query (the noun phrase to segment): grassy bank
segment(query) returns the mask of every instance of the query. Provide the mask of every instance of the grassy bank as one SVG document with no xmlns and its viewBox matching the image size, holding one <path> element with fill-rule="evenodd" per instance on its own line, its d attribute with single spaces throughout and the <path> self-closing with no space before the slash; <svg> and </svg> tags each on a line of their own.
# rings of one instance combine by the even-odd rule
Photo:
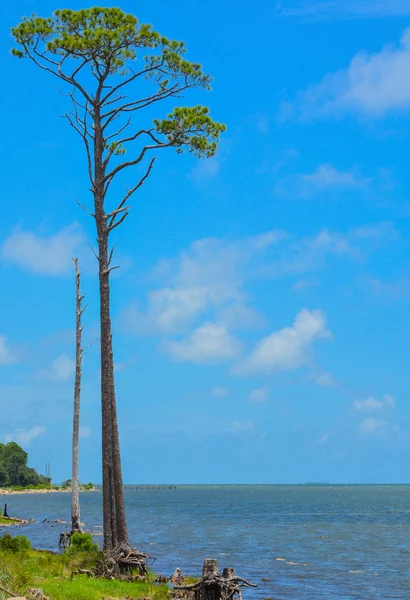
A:
<svg viewBox="0 0 410 600">
<path fill-rule="evenodd" d="M 40 485 L 38 486 L 25 487 L 19 486 L 14 486 L 6 488 L 0 488 L 0 495 L 15 495 L 32 494 L 55 493 L 71 493 L 72 490 L 71 487 L 55 486 L 50 486 Z M 101 489 L 88 484 L 80 486 L 79 491 L 82 492 L 90 492 L 101 491 Z"/>
<path fill-rule="evenodd" d="M 91 567 L 96 558 L 95 554 L 80 553 L 76 555 L 69 552 L 58 555 L 31 549 L 25 538 L 10 538 L 24 540 L 20 543 L 9 542 L 12 548 L 6 549 L 0 546 L 0 586 L 15 594 L 24 596 L 30 588 L 41 588 L 50 600 L 100 600 L 108 598 L 126 598 L 164 600 L 168 599 L 168 587 L 164 585 L 157 585 L 150 582 L 131 582 L 91 578 L 86 575 L 72 575 L 80 568 L 85 569 Z M 7 594 L 0 590 L 0 600 L 8 598 Z"/>
<path fill-rule="evenodd" d="M 14 525 L 20 523 L 20 521 L 16 519 L 9 518 L 5 518 L 1 516 L 0 517 L 0 526 Z"/>
</svg>

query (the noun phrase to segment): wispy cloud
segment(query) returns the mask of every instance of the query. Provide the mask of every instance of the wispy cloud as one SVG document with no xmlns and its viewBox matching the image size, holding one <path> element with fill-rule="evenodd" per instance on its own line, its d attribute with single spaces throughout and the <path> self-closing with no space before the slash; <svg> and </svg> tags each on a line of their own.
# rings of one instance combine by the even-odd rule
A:
<svg viewBox="0 0 410 600">
<path fill-rule="evenodd" d="M 14 441 L 24 446 L 28 446 L 35 439 L 46 432 L 46 428 L 43 426 L 35 426 L 28 430 L 18 429 L 11 433 L 7 433 L 5 436 L 5 443 L 9 442 Z"/>
<path fill-rule="evenodd" d="M 362 175 L 358 169 L 352 169 L 342 170 L 335 167 L 330 163 L 319 164 L 312 172 L 291 174 L 278 179 L 274 191 L 275 195 L 281 197 L 302 199 L 313 198 L 322 199 L 325 193 L 327 198 L 332 194 L 339 198 L 341 193 L 345 194 L 351 192 L 362 193 L 374 187 L 372 185 L 374 182 L 373 178 Z"/>
<path fill-rule="evenodd" d="M 211 397 L 220 398 L 224 398 L 228 396 L 230 392 L 229 391 L 226 387 L 220 386 L 215 386 L 211 389 L 210 393 Z"/>
<path fill-rule="evenodd" d="M 235 241 L 225 239 L 207 238 L 194 242 L 189 249 L 174 259 L 162 261 L 155 270 L 156 278 L 164 282 L 163 286 L 149 292 L 145 311 L 134 305 L 129 306 L 122 315 L 122 324 L 127 331 L 137 333 L 149 333 L 172 334 L 185 332 L 194 324 L 201 315 L 212 313 L 216 320 L 226 322 L 232 329 L 253 326 L 261 321 L 261 317 L 249 304 L 244 288 L 244 283 L 254 267 L 261 261 L 267 249 L 276 245 L 282 240 L 284 233 L 271 231 Z"/>
<path fill-rule="evenodd" d="M 303 18 L 313 20 L 339 20 L 357 18 L 379 18 L 403 16 L 410 16 L 410 0 L 316 0 L 306 1 L 299 2 L 295 2 L 293 6 L 289 6 L 289 2 L 285 8 L 282 2 L 278 2 L 277 10 L 282 16 L 289 17 Z"/>
<path fill-rule="evenodd" d="M 312 191 L 316 190 L 320 190 L 328 188 L 349 188 L 356 189 L 364 187 L 371 182 L 371 179 L 365 178 L 359 174 L 351 170 L 347 171 L 339 170 L 329 163 L 326 163 L 318 166 L 313 172 L 299 175 L 299 179 L 306 185 L 311 187 Z"/>
<path fill-rule="evenodd" d="M 372 412 L 381 410 L 387 408 L 394 408 L 396 405 L 396 401 L 394 397 L 386 393 L 382 398 L 378 399 L 376 397 L 372 396 L 364 399 L 356 400 L 353 405 L 355 410 L 359 411 L 363 411 Z"/>
<path fill-rule="evenodd" d="M 220 159 L 216 158 L 208 158 L 210 159 L 200 160 L 192 170 L 189 176 L 196 184 L 201 185 L 205 183 L 213 180 L 217 177 L 219 173 L 221 168 L 221 164 Z"/>
<path fill-rule="evenodd" d="M 48 368 L 40 371 L 39 376 L 42 379 L 58 382 L 65 382 L 69 380 L 73 377 L 75 368 L 75 361 L 70 357 L 64 354 L 62 354 L 56 358 Z"/>
<path fill-rule="evenodd" d="M 83 439 L 86 439 L 91 437 L 92 431 L 91 427 L 89 426 L 81 426 L 79 430 L 79 437 Z"/>
<path fill-rule="evenodd" d="M 266 401 L 268 399 L 269 391 L 267 388 L 257 388 L 252 390 L 249 394 L 248 398 L 249 402 L 254 403 L 262 403 Z"/>
<path fill-rule="evenodd" d="M 238 434 L 245 432 L 253 432 L 256 428 L 255 423 L 252 421 L 240 421 L 237 420 L 233 421 L 230 427 L 230 431 L 233 433 Z"/>
<path fill-rule="evenodd" d="M 366 291 L 378 296 L 387 297 L 387 298 L 396 300 L 410 295 L 410 277 L 406 275 L 394 281 L 383 280 L 382 278 L 370 275 L 365 275 L 361 274 L 358 278 L 359 285 Z"/>
<path fill-rule="evenodd" d="M 284 249 L 282 254 L 278 253 L 279 258 L 262 268 L 265 276 L 280 277 L 304 275 L 325 268 L 332 258 L 345 259 L 356 262 L 363 263 L 375 252 L 387 243 L 392 243 L 400 237 L 400 233 L 396 230 L 393 224 L 388 222 L 356 228 L 344 233 L 324 229 L 315 235 L 290 242 Z"/>
<path fill-rule="evenodd" d="M 81 227 L 76 223 L 52 235 L 43 235 L 16 229 L 2 244 L 0 255 L 1 261 L 6 264 L 15 265 L 23 269 L 36 274 L 51 275 L 64 275 L 73 269 L 72 257 L 83 254 L 85 246 L 85 235 Z"/>
<path fill-rule="evenodd" d="M 182 361 L 198 363 L 218 363 L 231 360 L 241 354 L 242 346 L 241 342 L 228 331 L 226 324 L 208 322 L 193 331 L 187 336 L 177 341 L 168 341 L 164 343 L 164 347 L 171 356 L 176 359 Z"/>
<path fill-rule="evenodd" d="M 410 27 L 403 32 L 400 42 L 397 46 L 389 45 L 384 47 L 377 53 L 370 54 L 363 52 L 357 54 L 352 60 L 347 68 L 336 72 L 327 74 L 321 82 L 300 93 L 295 102 L 290 105 L 283 105 L 283 116 L 301 118 L 319 118 L 331 116 L 342 116 L 348 113 L 371 117 L 382 117 L 390 112 L 407 110 L 410 106 L 410 80 L 408 76 L 410 69 Z"/>
<path fill-rule="evenodd" d="M 0 366 L 10 365 L 14 363 L 18 362 L 18 358 L 14 351 L 10 347 L 8 342 L 5 336 L 0 335 Z"/>
<path fill-rule="evenodd" d="M 332 338 L 331 332 L 327 327 L 326 317 L 321 310 L 310 311 L 304 308 L 296 317 L 292 326 L 281 329 L 262 339 L 246 357 L 234 367 L 234 374 L 245 375 L 257 373 L 267 373 L 275 371 L 288 371 L 304 367 L 312 367 L 314 363 L 312 357 L 314 343 L 319 340 Z"/>
<path fill-rule="evenodd" d="M 312 375 L 311 379 L 319 386 L 322 387 L 332 387 L 336 385 L 336 381 L 332 374 L 328 372 L 320 372 Z"/>
<path fill-rule="evenodd" d="M 400 431 L 400 426 L 392 423 L 384 419 L 379 419 L 372 417 L 367 417 L 361 421 L 358 428 L 359 433 L 367 437 L 382 439 L 387 439 L 396 434 Z"/>
</svg>

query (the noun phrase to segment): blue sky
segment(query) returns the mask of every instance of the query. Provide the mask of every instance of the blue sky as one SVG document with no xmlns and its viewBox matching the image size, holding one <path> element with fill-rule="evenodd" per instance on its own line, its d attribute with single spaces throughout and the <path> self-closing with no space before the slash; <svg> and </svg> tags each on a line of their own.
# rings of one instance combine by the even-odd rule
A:
<svg viewBox="0 0 410 600">
<path fill-rule="evenodd" d="M 214 77 L 213 92 L 186 96 L 185 104 L 208 103 L 215 118 L 228 124 L 217 157 L 206 161 L 165 152 L 159 155 L 153 174 L 134 201 L 131 214 L 114 238 L 120 268 L 112 279 L 118 402 L 125 481 L 194 483 L 407 482 L 410 443 L 409 364 L 410 347 L 409 190 L 410 98 L 410 0 L 281 2 L 256 0 L 243 8 L 231 2 L 189 2 L 135 3 L 124 0 L 120 5 L 171 38 L 186 40 L 190 59 L 201 62 Z M 9 28 L 31 11 L 47 17 L 58 6 L 49 1 L 17 0 L 2 8 L 1 51 L 5 91 L 2 95 L 3 133 L 0 240 L 2 292 L 0 299 L 0 389 L 2 404 L 0 439 L 19 441 L 29 451 L 31 464 L 41 470 L 50 461 L 55 481 L 69 477 L 73 370 L 74 280 L 72 256 L 80 257 L 88 306 L 84 326 L 88 342 L 98 336 L 98 295 L 95 260 L 87 245 L 95 239 L 92 221 L 74 201 L 91 202 L 81 142 L 60 116 L 68 108 L 52 77 L 38 71 L 32 63 L 11 58 Z M 98 347 L 92 346 L 84 363 L 80 476 L 84 480 L 100 481 L 100 432 Z M 121 184 L 133 184 L 132 173 Z M 76 0 L 69 8 L 83 8 Z"/>
</svg>

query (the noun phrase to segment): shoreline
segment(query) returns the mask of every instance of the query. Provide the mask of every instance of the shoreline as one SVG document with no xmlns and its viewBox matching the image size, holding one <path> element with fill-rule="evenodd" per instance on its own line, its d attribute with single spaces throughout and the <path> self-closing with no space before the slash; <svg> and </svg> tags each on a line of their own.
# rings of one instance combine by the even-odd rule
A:
<svg viewBox="0 0 410 600">
<path fill-rule="evenodd" d="M 39 494 L 62 493 L 72 493 L 72 488 L 56 489 L 53 488 L 49 489 L 37 489 L 29 488 L 21 490 L 13 490 L 4 488 L 0 488 L 0 496 L 13 495 L 20 495 Z M 102 489 L 94 487 L 94 488 L 83 490 L 79 489 L 79 493 L 94 492 L 98 492 Z"/>
</svg>

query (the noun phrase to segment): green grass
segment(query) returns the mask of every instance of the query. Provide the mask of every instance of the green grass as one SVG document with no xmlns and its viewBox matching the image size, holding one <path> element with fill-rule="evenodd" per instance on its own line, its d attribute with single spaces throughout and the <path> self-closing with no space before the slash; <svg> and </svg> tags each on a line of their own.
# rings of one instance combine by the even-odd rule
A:
<svg viewBox="0 0 410 600">
<path fill-rule="evenodd" d="M 5 518 L 1 516 L 0 517 L 0 525 L 5 525 L 18 523 L 18 521 L 11 518 Z"/>
<path fill-rule="evenodd" d="M 15 553 L 0 551 L 0 585 L 15 594 L 24 595 L 30 587 L 42 588 L 49 600 L 101 600 L 105 598 L 151 598 L 155 600 L 168 600 L 168 586 L 142 582 L 135 583 L 95 578 L 89 578 L 85 575 L 71 575 L 79 568 L 86 568 L 92 565 L 93 555 L 81 554 L 73 557 L 68 555 L 59 555 L 33 550 L 28 550 Z M 7 595 L 0 591 L 0 599 L 7 598 Z"/>
</svg>

